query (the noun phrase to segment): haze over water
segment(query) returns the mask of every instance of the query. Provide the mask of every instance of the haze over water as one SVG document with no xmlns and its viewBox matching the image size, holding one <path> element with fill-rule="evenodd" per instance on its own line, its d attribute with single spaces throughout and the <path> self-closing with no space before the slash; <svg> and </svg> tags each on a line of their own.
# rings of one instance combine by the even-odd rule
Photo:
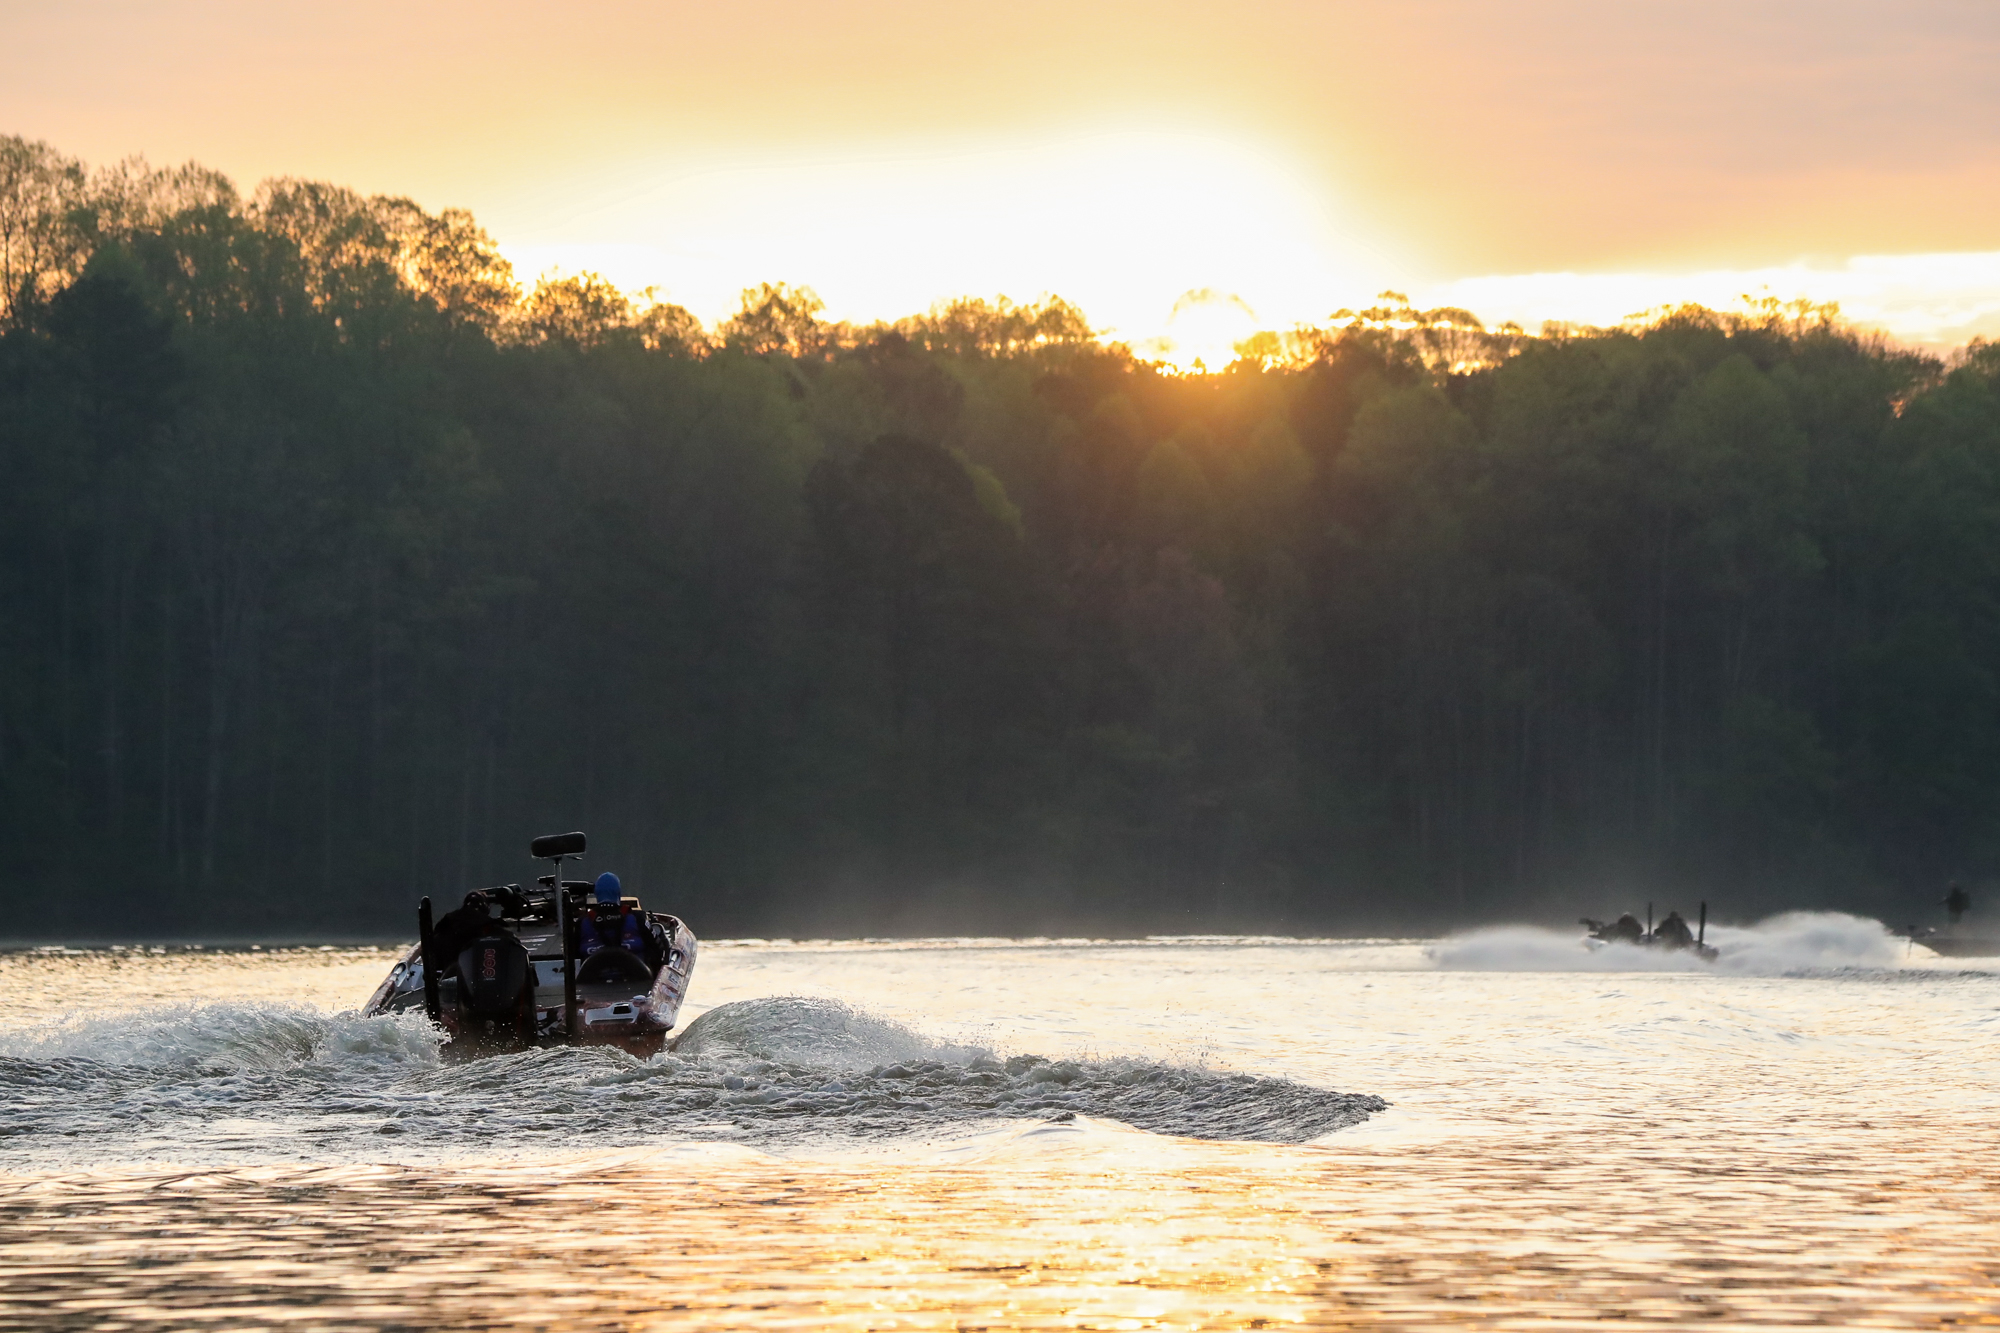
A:
<svg viewBox="0 0 2000 1333">
<path fill-rule="evenodd" d="M 749 942 L 705 947 L 687 1012 L 702 1015 L 676 1054 L 645 1063 L 609 1051 L 565 1050 L 442 1066 L 419 1026 L 353 1016 L 394 955 L 390 950 L 19 952 L 0 957 L 0 982 L 27 1001 L 0 1026 L 0 1077 L 11 1111 L 0 1146 L 0 1323 L 76 1329 L 138 1326 L 867 1328 L 1541 1325 L 1613 1318 L 1643 1326 L 1839 1323 L 1928 1328 L 2000 1315 L 1995 1270 L 2000 973 L 1931 958 L 1852 918 L 1810 915 L 1712 935 L 1724 953 L 1714 970 L 1634 952 L 1587 954 L 1568 936 L 1514 929 L 1449 941 Z"/>
</svg>

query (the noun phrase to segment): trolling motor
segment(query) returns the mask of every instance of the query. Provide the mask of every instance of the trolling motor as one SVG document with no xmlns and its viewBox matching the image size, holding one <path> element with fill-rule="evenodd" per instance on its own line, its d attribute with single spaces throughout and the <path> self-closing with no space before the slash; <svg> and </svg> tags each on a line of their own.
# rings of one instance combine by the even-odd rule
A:
<svg viewBox="0 0 2000 1333">
<path fill-rule="evenodd" d="M 420 952 L 423 967 L 425 1010 L 432 1024 L 442 1024 L 442 1017 L 437 964 L 435 957 L 433 912 L 430 898 L 426 896 L 421 899 L 418 912 L 419 922 Z"/>
<path fill-rule="evenodd" d="M 577 1007 L 575 944 L 575 924 L 568 906 L 568 898 L 563 886 L 561 866 L 564 859 L 581 859 L 586 852 L 587 840 L 583 831 L 541 836 L 530 841 L 530 856 L 536 859 L 550 859 L 553 864 L 552 886 L 556 902 L 558 927 L 562 943 L 562 962 L 564 982 L 563 1030 L 566 1039 L 574 1040 L 576 1033 Z"/>
</svg>

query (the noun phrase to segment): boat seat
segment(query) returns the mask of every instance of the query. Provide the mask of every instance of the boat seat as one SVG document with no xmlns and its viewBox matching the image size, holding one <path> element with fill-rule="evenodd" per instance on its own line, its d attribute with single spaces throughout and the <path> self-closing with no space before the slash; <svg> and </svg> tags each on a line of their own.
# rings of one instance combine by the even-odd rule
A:
<svg viewBox="0 0 2000 1333">
<path fill-rule="evenodd" d="M 578 967 L 577 980 L 579 985 L 626 983 L 650 986 L 654 978 L 654 972 L 641 957 L 625 948 L 607 945 L 590 954 Z"/>
</svg>

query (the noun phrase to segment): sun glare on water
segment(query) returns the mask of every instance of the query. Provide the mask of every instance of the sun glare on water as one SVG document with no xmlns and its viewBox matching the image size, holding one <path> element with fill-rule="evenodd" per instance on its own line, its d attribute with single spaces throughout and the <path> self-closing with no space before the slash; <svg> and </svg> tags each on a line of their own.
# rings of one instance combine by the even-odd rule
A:
<svg viewBox="0 0 2000 1333">
<path fill-rule="evenodd" d="M 952 148 L 915 145 L 875 153 L 735 163 L 660 163 L 632 167 L 618 184 L 606 183 L 596 204 L 504 249 L 525 277 L 549 270 L 594 270 L 630 290 L 652 286 L 711 322 L 733 312 L 742 288 L 767 280 L 810 285 L 825 299 L 829 317 L 863 322 L 907 315 L 957 295 L 1004 296 L 1023 302 L 1054 293 L 1079 304 L 1096 326 L 1150 358 L 1179 366 L 1227 364 L 1233 344 L 1261 328 L 1283 329 L 1371 295 L 1397 267 L 1342 219 L 1308 173 L 1271 152 L 1215 136 L 1153 132 L 1109 132 L 1036 142 Z"/>
</svg>

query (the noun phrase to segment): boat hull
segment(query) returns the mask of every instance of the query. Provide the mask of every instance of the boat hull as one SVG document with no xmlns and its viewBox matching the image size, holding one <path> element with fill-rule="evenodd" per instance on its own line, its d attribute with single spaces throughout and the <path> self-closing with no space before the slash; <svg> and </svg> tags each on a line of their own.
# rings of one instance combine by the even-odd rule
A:
<svg viewBox="0 0 2000 1333">
<path fill-rule="evenodd" d="M 643 990 L 636 982 L 577 983 L 577 1030 L 564 1032 L 565 991 L 560 937 L 553 922 L 527 921 L 506 923 L 528 952 L 534 973 L 533 998 L 513 1020 L 468 1017 L 458 1002 L 457 978 L 449 975 L 439 979 L 440 1021 L 452 1053 L 479 1054 L 543 1045 L 611 1045 L 642 1057 L 659 1053 L 677 1022 L 698 952 L 698 940 L 682 921 L 663 913 L 646 914 L 660 930 L 663 961 Z M 412 945 L 392 968 L 363 1011 L 370 1015 L 425 1011 L 424 962 L 420 945 Z"/>
<path fill-rule="evenodd" d="M 1921 937 L 1917 941 L 1941 956 L 1957 958 L 1988 957 L 2000 956 L 2000 937 L 1981 937 L 1934 935 Z"/>
</svg>

